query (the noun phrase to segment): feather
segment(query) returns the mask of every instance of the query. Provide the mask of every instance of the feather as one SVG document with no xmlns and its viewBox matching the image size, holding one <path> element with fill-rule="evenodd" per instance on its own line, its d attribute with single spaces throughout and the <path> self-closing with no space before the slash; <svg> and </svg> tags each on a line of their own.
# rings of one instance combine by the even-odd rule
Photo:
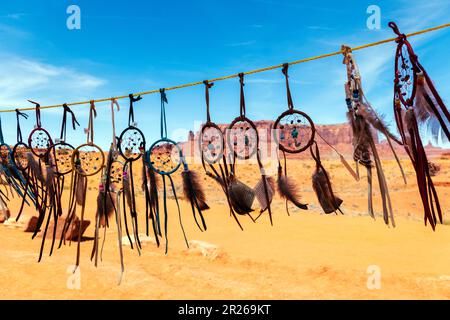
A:
<svg viewBox="0 0 450 320">
<path fill-rule="evenodd" d="M 156 213 L 158 214 L 159 205 L 158 196 L 158 190 L 160 182 L 160 181 L 153 170 L 147 167 L 147 171 L 149 179 L 150 198 L 150 202 L 151 206 Z"/>
<path fill-rule="evenodd" d="M 210 209 L 206 202 L 206 197 L 200 181 L 198 180 L 200 179 L 197 173 L 188 169 L 187 170 L 183 170 L 182 174 L 183 184 L 183 190 L 185 198 L 189 200 L 193 204 L 198 203 L 198 210 L 205 210 Z"/>
<path fill-rule="evenodd" d="M 87 177 L 77 173 L 76 176 L 76 193 L 75 195 L 76 203 L 81 206 L 85 204 L 86 191 L 87 181 Z"/>
<path fill-rule="evenodd" d="M 291 202 L 296 206 L 301 209 L 307 210 L 308 208 L 306 204 L 301 203 L 298 199 L 300 198 L 297 187 L 294 181 L 288 177 L 281 174 L 281 167 L 279 167 L 278 171 L 278 176 L 277 183 L 278 191 L 280 195 L 282 198 Z"/>
<path fill-rule="evenodd" d="M 131 190 L 131 186 L 130 179 L 128 175 L 128 171 L 125 171 L 124 169 L 123 176 L 123 191 L 128 207 L 130 208 L 131 214 L 134 214 L 132 199 Z"/>
<path fill-rule="evenodd" d="M 255 196 L 253 189 L 249 187 L 237 179 L 233 176 L 231 176 L 230 181 L 228 185 L 228 192 L 231 204 L 235 212 L 241 215 L 247 214 L 253 211 L 252 206 Z"/>
<path fill-rule="evenodd" d="M 376 130 L 386 136 L 386 138 L 390 139 L 396 142 L 397 144 L 402 145 L 401 141 L 390 131 L 387 125 L 384 121 L 382 116 L 378 115 L 375 110 L 371 107 L 369 103 L 365 102 L 366 103 L 361 103 L 358 109 L 358 115 L 360 115 Z"/>
<path fill-rule="evenodd" d="M 436 98 L 431 90 L 427 80 L 421 71 L 417 76 L 417 88 L 414 105 L 414 109 L 417 120 L 419 124 L 433 143 L 438 143 L 441 137 L 443 143 L 447 143 L 450 138 L 450 134 L 448 130 L 450 127 L 449 119 L 441 112 L 441 107 L 437 101 Z"/>
<path fill-rule="evenodd" d="M 334 212 L 339 209 L 340 205 L 342 204 L 343 200 L 335 196 L 333 193 L 332 187 L 327 174 L 322 167 L 317 166 L 315 171 L 312 176 L 313 188 L 316 194 L 320 204 L 325 213 L 328 214 Z"/>
<path fill-rule="evenodd" d="M 116 205 L 115 205 L 113 197 L 106 193 L 103 185 L 102 183 L 99 187 L 99 192 L 97 198 L 97 210 L 96 215 L 100 217 L 99 222 L 101 227 L 106 227 L 106 220 L 109 219 L 113 215 Z"/>
<path fill-rule="evenodd" d="M 55 176 L 54 172 L 51 166 L 47 164 L 46 167 L 46 173 L 45 182 L 46 188 L 50 198 L 50 200 L 53 204 L 55 194 L 55 190 L 54 186 Z"/>
<path fill-rule="evenodd" d="M 32 173 L 37 179 L 39 181 L 43 183 L 45 183 L 45 180 L 43 176 L 42 170 L 40 166 L 36 160 L 31 152 L 28 152 L 27 155 L 28 162 L 30 169 Z"/>
<path fill-rule="evenodd" d="M 253 190 L 259 203 L 262 212 L 268 209 L 268 207 L 271 203 L 275 192 L 275 182 L 273 178 L 274 177 L 266 176 L 262 176 L 261 178 L 256 185 Z M 267 188 L 268 202 L 267 199 L 266 194 L 264 186 L 264 180 L 262 179 L 265 179 Z"/>
</svg>

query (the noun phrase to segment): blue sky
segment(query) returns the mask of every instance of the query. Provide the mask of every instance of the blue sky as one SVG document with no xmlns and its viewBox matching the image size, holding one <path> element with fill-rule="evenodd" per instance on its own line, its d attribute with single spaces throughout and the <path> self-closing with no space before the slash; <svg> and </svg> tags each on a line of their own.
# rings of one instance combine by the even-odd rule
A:
<svg viewBox="0 0 450 320">
<path fill-rule="evenodd" d="M 449 22 L 450 4 L 449 0 L 345 1 L 325 1 L 315 2 L 258 0 L 238 1 L 112 1 L 62 0 L 28 1 L 17 0 L 0 3 L 0 109 L 28 106 L 26 99 L 34 99 L 43 105 L 114 96 L 201 80 L 280 63 L 338 50 L 341 44 L 355 46 L 393 36 L 386 24 L 393 19 L 405 33 Z M 316 123 L 345 122 L 344 81 L 346 72 L 340 56 L 290 67 L 291 88 L 296 107 L 310 114 Z M 392 98 L 393 62 L 395 43 L 356 52 L 356 57 L 360 67 L 367 96 L 375 108 L 385 115 L 392 125 Z M 280 69 L 246 77 L 247 115 L 254 119 L 273 119 L 286 108 L 284 84 Z M 411 41 L 445 101 L 450 101 L 448 52 L 450 45 L 450 30 L 442 30 L 431 34 L 414 37 Z M 168 92 L 168 124 L 172 139 L 184 138 L 187 130 L 192 129 L 205 119 L 204 88 L 200 86 Z M 239 88 L 237 78 L 216 83 L 211 92 L 212 118 L 217 122 L 229 122 L 239 113 Z M 159 95 L 148 95 L 135 105 L 138 124 L 150 141 L 159 138 Z M 95 123 L 97 143 L 108 146 L 111 135 L 109 104 L 98 104 L 99 115 Z M 76 3 L 81 9 L 81 30 L 68 30 L 66 26 L 66 7 Z M 43 125 L 56 135 L 59 131 L 62 109 L 43 111 Z M 382 30 L 370 30 L 366 27 L 367 7 L 374 4 L 381 8 Z M 15 142 L 15 114 L 2 114 L 5 140 Z M 117 126 L 119 132 L 126 126 L 128 100 L 122 100 Z M 83 128 L 87 122 L 87 106 L 73 107 Z M 85 137 L 81 129 L 67 139 L 75 145 L 84 141 Z M 23 125 L 26 136 L 33 126 L 34 114 L 29 112 L 31 117 Z"/>
</svg>

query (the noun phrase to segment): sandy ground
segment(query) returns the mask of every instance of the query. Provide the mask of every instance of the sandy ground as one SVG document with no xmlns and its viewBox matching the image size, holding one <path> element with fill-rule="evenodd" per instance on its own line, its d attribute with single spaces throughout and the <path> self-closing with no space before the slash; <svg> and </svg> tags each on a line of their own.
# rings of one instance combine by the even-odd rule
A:
<svg viewBox="0 0 450 320">
<path fill-rule="evenodd" d="M 344 199 L 343 209 L 346 215 L 326 215 L 321 213 L 311 186 L 310 177 L 314 168 L 312 161 L 294 160 L 289 162 L 289 174 L 298 181 L 304 201 L 311 204 L 309 212 L 291 208 L 291 216 L 287 216 L 283 202 L 277 197 L 273 204 L 274 225 L 270 226 L 268 216 L 263 216 L 256 224 L 246 217 L 241 219 L 245 230 L 241 231 L 229 214 L 223 196 L 213 181 L 204 177 L 205 185 L 211 209 L 205 212 L 208 228 L 205 233 L 196 229 L 189 206 L 183 200 L 182 211 L 189 240 L 200 240 L 217 246 L 217 256 L 204 256 L 196 250 L 187 250 L 182 239 L 175 204 L 170 200 L 169 254 L 165 257 L 163 247 L 158 248 L 150 242 L 144 246 L 141 256 L 134 250 L 124 246 L 125 272 L 121 286 L 117 285 L 119 269 L 117 238 L 114 224 L 107 233 L 103 259 L 97 269 L 89 259 L 93 241 L 89 240 L 82 242 L 81 285 L 79 290 L 69 289 L 67 285 L 75 259 L 76 247 L 74 243 L 57 250 L 52 257 L 45 256 L 42 262 L 36 263 L 41 239 L 31 240 L 31 235 L 15 228 L 0 225 L 0 240 L 2 247 L 0 258 L 0 299 L 436 299 L 450 299 L 450 191 L 449 187 L 437 187 L 447 221 L 434 232 L 424 225 L 421 206 L 412 169 L 405 160 L 408 185 L 403 185 L 398 169 L 392 161 L 384 162 L 395 209 L 397 228 L 387 227 L 379 216 L 375 221 L 367 216 L 366 191 L 365 178 L 356 183 L 335 159 L 323 162 L 331 175 L 336 193 Z M 381 273 L 381 288 L 372 290 L 367 288 L 368 268 L 371 264 L 378 266 Z M 238 175 L 243 181 L 255 185 L 256 169 L 246 165 L 238 167 Z M 93 180 L 89 194 L 88 217 L 93 221 L 98 181 Z M 450 160 L 434 160 L 443 167 L 434 181 L 447 182 L 450 175 Z M 380 213 L 379 196 L 375 192 L 376 210 Z M 93 226 L 86 231 L 86 236 L 93 236 Z M 17 207 L 17 201 L 10 205 L 13 214 Z M 139 195 L 139 207 L 142 208 L 142 199 Z M 145 229 L 141 219 L 141 233 Z M 27 215 L 34 213 L 28 209 Z"/>
</svg>

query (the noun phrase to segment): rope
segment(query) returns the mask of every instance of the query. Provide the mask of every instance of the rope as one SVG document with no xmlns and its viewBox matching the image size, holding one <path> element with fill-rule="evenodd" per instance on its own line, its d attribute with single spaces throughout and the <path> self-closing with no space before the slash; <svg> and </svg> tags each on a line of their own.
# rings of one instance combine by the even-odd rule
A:
<svg viewBox="0 0 450 320">
<path fill-rule="evenodd" d="M 343 54 L 345 52 L 343 49 L 333 52 L 293 61 L 286 64 L 290 65 L 295 65 L 308 62 L 326 58 Z M 114 97 L 92 100 L 67 103 L 68 106 L 74 106 L 88 104 L 92 101 L 95 103 L 106 102 L 114 99 L 116 100 L 129 98 L 129 95 L 123 95 Z M 357 51 L 395 41 L 399 38 L 397 37 L 393 37 L 387 39 L 350 48 L 353 51 Z M 450 27 L 450 23 L 445 24 L 411 33 L 406 35 L 407 37 L 411 37 Z M 286 63 L 276 65 L 258 69 L 243 72 L 244 75 L 249 75 L 259 73 L 276 69 L 283 68 Z M 204 80 L 201 81 L 193 82 L 166 88 L 164 89 L 167 91 L 175 90 L 204 84 Z M 211 79 L 207 82 L 214 82 L 226 80 L 239 77 L 239 73 Z M 159 93 L 161 89 L 152 90 L 135 93 L 132 96 L 146 95 Z M 63 103 L 55 105 L 41 106 L 40 109 L 49 109 L 63 107 Z M 0 110 L 0 113 L 15 112 L 16 108 L 12 109 Z M 28 107 L 24 108 L 20 108 L 17 110 L 25 111 L 34 110 L 34 107 Z"/>
</svg>

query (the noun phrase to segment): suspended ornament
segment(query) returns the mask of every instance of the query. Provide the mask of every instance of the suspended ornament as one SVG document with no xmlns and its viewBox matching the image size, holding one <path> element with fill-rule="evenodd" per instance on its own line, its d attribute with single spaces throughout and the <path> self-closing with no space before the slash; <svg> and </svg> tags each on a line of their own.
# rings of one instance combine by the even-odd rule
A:
<svg viewBox="0 0 450 320">
<path fill-rule="evenodd" d="M 372 168 L 374 163 L 375 165 L 382 202 L 383 208 L 383 218 L 386 224 L 390 223 L 395 227 L 395 223 L 387 183 L 380 158 L 375 143 L 375 134 L 379 133 L 384 135 L 397 162 L 406 185 L 406 178 L 397 155 L 393 147 L 392 140 L 401 145 L 401 143 L 390 131 L 382 119 L 371 106 L 367 100 L 362 88 L 361 79 L 358 66 L 350 48 L 344 45 L 342 49 L 344 56 L 343 62 L 346 66 L 347 72 L 347 82 L 345 83 L 346 101 L 348 109 L 347 115 L 353 135 L 352 143 L 353 145 L 353 157 L 356 163 L 357 173 L 359 177 L 358 163 L 362 165 L 367 169 L 368 199 L 368 211 L 370 216 L 375 218 L 373 207 L 372 192 Z"/>
<path fill-rule="evenodd" d="M 76 216 L 77 205 L 81 207 L 77 244 L 76 268 L 78 268 L 80 263 L 81 239 L 83 228 L 85 212 L 88 177 L 98 174 L 103 168 L 105 161 L 105 156 L 103 150 L 94 143 L 94 118 L 97 116 L 94 101 L 90 101 L 90 106 L 88 127 L 85 131 L 87 135 L 87 139 L 86 143 L 79 146 L 73 151 L 71 162 L 73 167 L 71 194 L 71 202 L 69 205 L 69 212 L 67 231 Z"/>
<path fill-rule="evenodd" d="M 211 120 L 210 111 L 210 99 L 209 90 L 214 84 L 204 80 L 205 90 L 206 112 L 207 119 L 206 122 L 202 125 L 199 136 L 199 146 L 202 165 L 207 176 L 208 176 L 215 180 L 221 187 L 227 199 L 227 202 L 230 210 L 230 214 L 235 220 L 240 228 L 243 230 L 242 225 L 241 225 L 231 202 L 230 195 L 229 177 L 230 175 L 226 157 L 225 154 L 225 140 L 222 131 L 218 125 Z"/>
<path fill-rule="evenodd" d="M 294 106 L 289 84 L 288 73 L 289 64 L 285 63 L 283 66 L 282 72 L 285 77 L 286 88 L 287 96 L 288 110 L 284 111 L 276 120 L 273 127 L 274 139 L 283 156 L 284 162 L 284 169 L 278 157 L 278 176 L 277 181 L 278 191 L 280 195 L 285 201 L 286 210 L 289 216 L 289 208 L 288 203 L 291 202 L 297 207 L 304 210 L 308 209 L 307 205 L 301 202 L 297 184 L 287 173 L 287 168 L 286 153 L 291 154 L 295 154 L 300 153 L 306 150 L 313 144 L 315 135 L 315 127 L 313 122 L 307 114 L 294 108 Z M 277 151 L 277 156 L 280 154 Z"/>
<path fill-rule="evenodd" d="M 435 142 L 440 141 L 446 142 L 450 140 L 449 124 L 450 114 L 424 68 L 419 62 L 418 57 L 415 53 L 405 34 L 401 34 L 395 22 L 390 22 L 389 25 L 397 36 L 397 46 L 395 58 L 394 99 L 394 110 L 396 123 L 405 149 L 411 160 L 416 173 L 417 182 L 424 209 L 424 220 L 425 224 L 429 223 L 434 230 L 438 220 L 442 223 L 442 212 L 437 193 L 430 174 L 428 161 L 422 140 L 426 137 Z"/>
<path fill-rule="evenodd" d="M 196 174 L 190 171 L 181 149 L 177 143 L 167 138 L 167 128 L 165 108 L 167 101 L 165 90 L 161 88 L 160 92 L 161 98 L 161 120 L 160 124 L 161 132 L 161 138 L 152 144 L 147 153 L 147 162 L 150 168 L 162 177 L 163 193 L 164 227 L 164 234 L 166 247 L 164 252 L 168 253 L 168 221 L 167 192 L 166 179 L 169 180 L 175 200 L 177 205 L 179 221 L 184 238 L 187 247 L 189 247 L 185 231 L 183 226 L 180 207 L 174 183 L 171 175 L 177 171 L 183 163 L 184 170 L 182 174 L 183 182 L 183 187 L 186 197 L 190 202 L 193 210 L 194 218 L 200 230 L 207 230 L 202 211 L 209 208 L 204 201 L 204 194 L 200 183 L 198 183 Z M 202 223 L 201 226 L 196 217 L 196 212 L 196 208 Z"/>
<path fill-rule="evenodd" d="M 272 217 L 272 213 L 270 205 L 272 201 L 274 190 L 274 183 L 272 178 L 266 175 L 261 159 L 260 142 L 259 136 L 256 125 L 250 119 L 246 117 L 246 109 L 244 91 L 244 74 L 239 72 L 240 90 L 240 115 L 231 122 L 227 130 L 227 140 L 230 151 L 228 154 L 231 156 L 227 179 L 228 194 L 231 206 L 236 213 L 242 215 L 248 215 L 254 222 L 255 220 L 250 214 L 253 210 L 252 206 L 255 198 L 256 197 L 260 205 L 260 212 L 258 218 L 267 210 L 269 214 L 270 223 L 273 224 Z M 261 177 L 255 188 L 251 188 L 238 179 L 236 173 L 236 159 L 247 160 L 253 157 L 256 157 Z"/>
</svg>

